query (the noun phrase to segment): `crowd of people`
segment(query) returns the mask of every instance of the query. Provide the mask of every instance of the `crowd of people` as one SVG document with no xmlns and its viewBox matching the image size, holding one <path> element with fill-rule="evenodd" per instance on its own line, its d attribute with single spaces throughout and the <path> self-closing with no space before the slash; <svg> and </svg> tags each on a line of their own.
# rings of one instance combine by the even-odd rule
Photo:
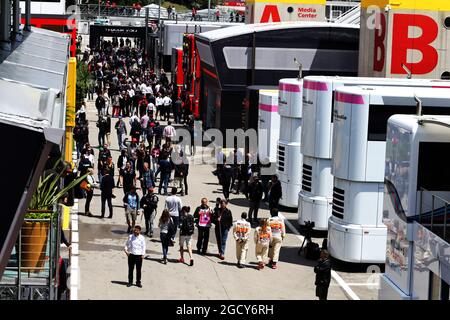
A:
<svg viewBox="0 0 450 320">
<path fill-rule="evenodd" d="M 128 286 L 132 285 L 136 267 L 136 285 L 142 288 L 141 277 L 142 262 L 146 255 L 146 240 L 144 236 L 154 237 L 154 230 L 158 227 L 162 250 L 162 263 L 167 264 L 169 250 L 178 240 L 180 256 L 178 262 L 185 263 L 185 251 L 189 257 L 188 266 L 194 266 L 194 257 L 192 248 L 193 236 L 197 232 L 196 253 L 200 255 L 208 254 L 210 229 L 214 228 L 218 258 L 224 261 L 227 241 L 230 231 L 235 242 L 237 268 L 245 268 L 248 254 L 249 243 L 253 240 L 255 244 L 255 257 L 258 263 L 257 269 L 261 270 L 267 265 L 277 270 L 281 246 L 286 234 L 284 220 L 278 215 L 279 203 L 282 193 L 281 183 L 276 176 L 260 175 L 261 168 L 253 161 L 251 153 L 243 156 L 238 148 L 226 156 L 221 150 L 217 153 L 218 161 L 216 173 L 225 197 L 216 199 L 214 208 L 209 207 L 208 198 L 202 198 L 199 206 L 192 213 L 190 207 L 183 204 L 182 196 L 188 195 L 189 162 L 186 151 L 173 141 L 177 131 L 171 119 L 178 125 L 183 124 L 193 137 L 194 118 L 187 112 L 183 112 L 183 102 L 173 94 L 172 87 L 163 70 L 158 75 L 144 63 L 141 50 L 131 46 L 131 42 L 114 39 L 110 41 L 102 41 L 101 46 L 93 50 L 93 55 L 87 62 L 92 78 L 94 93 L 87 98 L 94 103 L 97 110 L 98 148 L 97 157 L 89 140 L 89 127 L 86 115 L 86 103 L 82 104 L 77 112 L 77 122 L 74 131 L 78 159 L 78 170 L 80 175 L 88 174 L 82 189 L 82 197 L 86 198 L 85 215 L 92 216 L 90 209 L 95 187 L 101 190 L 101 218 L 105 217 L 107 204 L 109 211 L 108 219 L 113 217 L 112 199 L 116 197 L 114 189 L 122 187 L 124 195 L 122 199 L 128 236 L 124 250 L 128 257 Z M 233 192 L 237 194 L 242 192 L 249 201 L 249 211 L 241 213 L 240 219 L 235 220 L 228 206 L 230 196 Z M 120 154 L 115 163 L 111 151 L 111 125 L 116 131 Z M 268 201 L 271 218 L 258 220 L 258 211 L 262 201 Z M 141 233 L 141 226 L 136 223 L 139 214 L 145 217 L 145 230 Z M 188 149 L 190 156 L 194 155 L 195 149 L 192 144 Z M 323 275 L 326 265 L 322 265 L 317 271 Z M 155 221 L 159 208 L 161 213 L 156 226 Z M 227 157 L 233 157 L 232 164 L 227 164 Z M 159 199 L 158 195 L 165 196 L 165 200 Z M 169 194 L 169 182 L 173 185 Z"/>
</svg>

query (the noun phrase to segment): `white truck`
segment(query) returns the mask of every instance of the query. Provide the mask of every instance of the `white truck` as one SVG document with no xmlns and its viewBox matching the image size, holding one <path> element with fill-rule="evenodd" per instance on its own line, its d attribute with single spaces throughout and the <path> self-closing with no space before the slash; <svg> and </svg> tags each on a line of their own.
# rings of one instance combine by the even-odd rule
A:
<svg viewBox="0 0 450 320">
<path fill-rule="evenodd" d="M 331 215 L 333 194 L 333 177 L 331 173 L 332 160 L 333 110 L 335 101 L 334 97 L 336 89 L 342 87 L 363 85 L 378 86 L 421 87 L 450 87 L 450 81 L 415 79 L 398 79 L 322 76 L 309 76 L 304 78 L 303 91 L 303 120 L 301 153 L 303 154 L 302 187 L 298 197 L 298 221 L 301 226 L 306 221 L 314 222 L 316 230 L 328 230 L 328 220 Z"/>
<path fill-rule="evenodd" d="M 302 93 L 303 79 L 281 79 L 279 82 L 279 89 L 278 112 L 280 116 L 280 131 L 278 144 L 277 165 L 277 172 L 282 188 L 282 197 L 280 200 L 280 204 L 286 207 L 296 208 L 298 205 L 298 194 L 300 190 L 300 186 L 302 162 L 302 156 L 300 152 L 301 142 L 302 116 Z"/>
<path fill-rule="evenodd" d="M 335 97 L 332 164 L 332 172 L 334 179 L 332 214 L 329 220 L 328 231 L 328 246 L 330 253 L 333 257 L 343 261 L 359 263 L 381 263 L 385 261 L 386 236 L 386 227 L 383 223 L 383 201 L 387 121 L 393 114 L 414 114 L 416 110 L 417 98 L 422 101 L 424 113 L 434 115 L 450 115 L 450 90 L 444 89 L 388 87 L 341 87 L 336 90 Z"/>
<path fill-rule="evenodd" d="M 443 225 L 450 226 L 450 170 L 448 170 L 448 160 L 450 156 L 450 116 L 410 115 L 395 115 L 389 118 L 387 130 L 385 169 L 385 186 L 383 206 L 383 221 L 387 228 L 386 258 L 385 271 L 380 280 L 379 298 L 383 300 L 390 299 L 436 299 L 434 295 L 444 294 L 448 300 L 450 277 L 448 255 L 450 233 L 447 227 L 446 240 L 442 235 Z"/>
</svg>

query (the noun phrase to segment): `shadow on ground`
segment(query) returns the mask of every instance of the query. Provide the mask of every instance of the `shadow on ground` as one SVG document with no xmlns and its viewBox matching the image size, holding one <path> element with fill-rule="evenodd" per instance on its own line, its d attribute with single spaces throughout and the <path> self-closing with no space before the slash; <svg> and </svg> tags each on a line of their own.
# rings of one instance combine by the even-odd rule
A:
<svg viewBox="0 0 450 320">
<path fill-rule="evenodd" d="M 126 286 L 128 283 L 129 282 L 123 281 L 118 281 L 112 280 L 111 283 L 115 284 L 122 285 Z"/>
</svg>

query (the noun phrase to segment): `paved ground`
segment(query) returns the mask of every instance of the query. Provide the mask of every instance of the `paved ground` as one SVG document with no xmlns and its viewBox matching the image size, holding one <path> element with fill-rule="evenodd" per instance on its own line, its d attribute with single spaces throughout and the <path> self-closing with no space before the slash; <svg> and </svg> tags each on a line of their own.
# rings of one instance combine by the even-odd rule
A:
<svg viewBox="0 0 450 320">
<path fill-rule="evenodd" d="M 297 254 L 302 239 L 289 229 L 281 250 L 279 268 L 275 270 L 266 268 L 260 271 L 256 270 L 256 259 L 252 241 L 248 253 L 248 268 L 241 270 L 236 267 L 235 244 L 230 233 L 227 243 L 225 262 L 216 258 L 217 248 L 213 231 L 211 230 L 209 249 L 210 255 L 204 256 L 194 255 L 195 265 L 191 267 L 177 262 L 179 255 L 177 248 L 178 242 L 169 249 L 169 262 L 166 266 L 160 262 L 162 251 L 159 239 L 159 231 L 155 230 L 153 239 L 147 238 L 147 256 L 144 261 L 142 280 L 143 288 L 127 287 L 127 260 L 123 248 L 127 236 L 124 212 L 121 201 L 123 194 L 122 189 L 116 189 L 117 198 L 113 200 L 114 210 L 113 219 L 100 219 L 94 215 L 100 216 L 100 197 L 97 189 L 91 204 L 91 211 L 95 217 L 83 216 L 84 200 L 80 200 L 79 206 L 80 214 L 80 252 L 79 261 L 81 282 L 78 294 L 79 299 L 277 299 L 315 299 L 314 273 L 313 271 L 314 261 L 307 260 Z M 209 165 L 191 165 L 189 176 L 189 196 L 182 197 L 183 204 L 191 206 L 192 210 L 200 203 L 200 199 L 205 196 L 212 200 L 222 195 L 221 188 L 217 183 L 217 178 L 211 174 L 213 167 Z M 337 273 L 348 283 L 356 283 L 352 288 L 361 299 L 376 299 L 378 291 L 364 285 L 368 278 L 364 268 L 345 268 Z M 244 196 L 231 195 L 230 206 L 234 219 L 239 217 L 242 211 L 246 211 L 248 203 Z M 97 145 L 96 111 L 92 103 L 88 103 L 88 118 L 90 122 L 90 141 L 93 146 Z M 333 277 L 329 292 L 329 299 L 349 299 L 340 286 Z M 118 161 L 118 149 L 116 135 L 113 130 L 111 137 L 114 163 Z M 297 214 L 293 212 L 283 212 L 284 216 L 295 226 Z M 260 210 L 259 217 L 269 217 L 267 206 Z M 160 207 L 155 223 L 159 218 L 165 197 L 160 196 Z M 113 127 L 116 119 L 112 120 Z"/>
</svg>

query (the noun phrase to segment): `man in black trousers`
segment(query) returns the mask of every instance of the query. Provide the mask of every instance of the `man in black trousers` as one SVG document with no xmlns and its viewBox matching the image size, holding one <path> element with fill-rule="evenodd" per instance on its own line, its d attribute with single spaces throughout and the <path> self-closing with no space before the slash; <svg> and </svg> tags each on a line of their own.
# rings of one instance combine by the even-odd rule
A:
<svg viewBox="0 0 450 320">
<path fill-rule="evenodd" d="M 104 218 L 105 212 L 105 203 L 107 200 L 109 209 L 109 214 L 108 218 L 112 218 L 113 212 L 112 202 L 113 192 L 114 186 L 115 188 L 114 180 L 111 174 L 108 169 L 105 169 L 103 179 L 102 177 L 100 185 L 101 193 L 101 218 Z"/>
<path fill-rule="evenodd" d="M 128 258 L 128 282 L 127 287 L 130 287 L 132 285 L 133 281 L 134 266 L 136 266 L 136 286 L 142 288 L 141 281 L 141 274 L 142 262 L 145 256 L 146 248 L 145 238 L 141 234 L 141 227 L 138 225 L 136 225 L 133 230 L 133 234 L 129 235 L 125 246 L 124 250 Z"/>
<path fill-rule="evenodd" d="M 317 266 L 315 266 L 314 271 L 316 274 L 315 284 L 316 286 L 316 296 L 319 297 L 319 300 L 327 300 L 328 290 L 330 284 L 331 278 L 331 263 L 329 259 L 329 255 L 327 250 L 321 250 L 319 262 Z"/>
</svg>

